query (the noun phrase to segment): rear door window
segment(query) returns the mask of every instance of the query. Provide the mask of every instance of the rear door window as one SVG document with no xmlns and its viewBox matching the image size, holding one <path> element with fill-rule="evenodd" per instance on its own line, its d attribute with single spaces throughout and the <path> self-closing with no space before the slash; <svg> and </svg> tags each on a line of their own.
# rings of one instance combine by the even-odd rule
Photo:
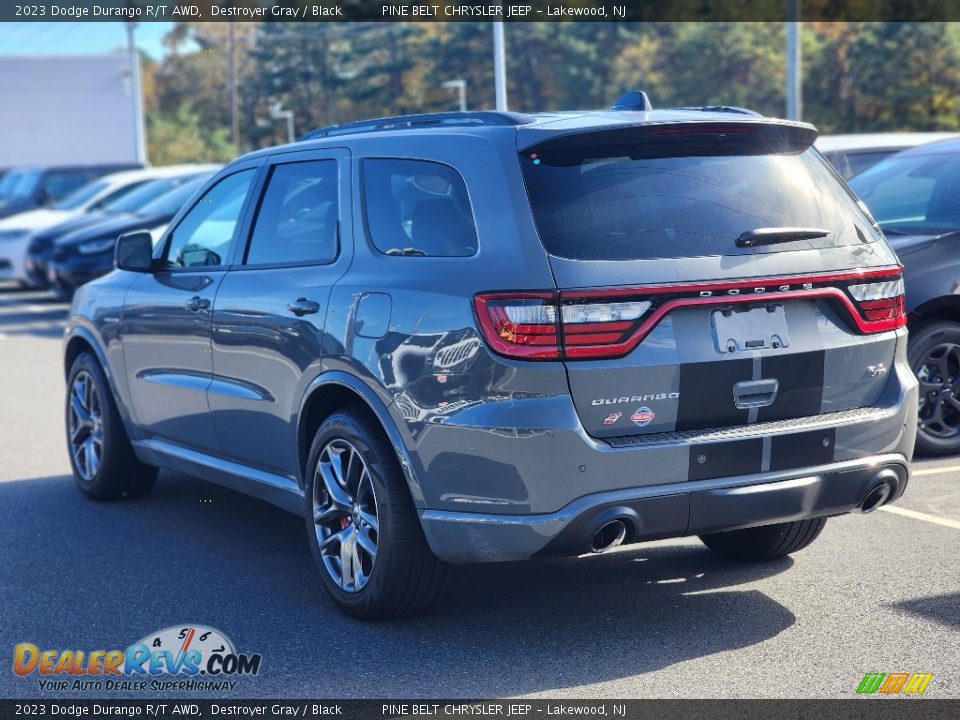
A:
<svg viewBox="0 0 960 720">
<path fill-rule="evenodd" d="M 259 208 L 246 258 L 246 264 L 292 264 L 329 263 L 336 259 L 338 253 L 339 189 L 337 160 L 325 159 L 281 164 L 273 167 Z"/>
<path fill-rule="evenodd" d="M 463 257 L 477 253 L 478 241 L 470 201 L 464 181 L 458 172 L 451 167 L 440 163 L 417 160 L 387 159 L 368 159 L 363 162 L 364 208 L 368 232 L 373 243 L 380 252 L 390 255 Z"/>
<path fill-rule="evenodd" d="M 600 146 L 524 151 L 520 158 L 528 195 L 539 236 L 550 254 L 565 258 L 587 260 L 627 260 L 778 252 L 856 244 L 875 240 L 868 219 L 857 207 L 853 196 L 834 178 L 825 161 L 811 149 L 800 153 L 750 154 L 726 152 L 715 146 L 692 147 L 676 157 L 677 145 L 662 149 L 649 139 L 627 146 Z M 754 247 L 737 247 L 735 242 L 742 233 L 761 228 L 812 228 L 829 230 L 825 237 Z"/>
</svg>

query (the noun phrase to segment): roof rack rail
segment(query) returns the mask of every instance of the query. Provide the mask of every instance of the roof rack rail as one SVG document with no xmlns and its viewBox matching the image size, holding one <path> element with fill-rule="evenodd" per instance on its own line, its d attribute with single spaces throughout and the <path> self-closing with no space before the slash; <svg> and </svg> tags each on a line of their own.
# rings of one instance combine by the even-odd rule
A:
<svg viewBox="0 0 960 720">
<path fill-rule="evenodd" d="M 344 135 L 403 129 L 414 129 L 428 127 L 459 126 L 516 126 L 532 122 L 533 118 L 517 113 L 494 111 L 476 111 L 460 112 L 456 111 L 395 116 L 322 127 L 309 132 L 298 139 L 300 141 Z"/>
<path fill-rule="evenodd" d="M 712 105 L 710 106 L 691 106 L 672 108 L 674 110 L 690 111 L 711 112 L 730 113 L 739 114 L 762 117 L 762 114 L 749 109 L 735 106 L 721 105 Z"/>
<path fill-rule="evenodd" d="M 628 91 L 619 97 L 610 108 L 611 111 L 643 111 L 648 112 L 653 109 L 651 102 L 645 92 L 641 91 Z"/>
</svg>

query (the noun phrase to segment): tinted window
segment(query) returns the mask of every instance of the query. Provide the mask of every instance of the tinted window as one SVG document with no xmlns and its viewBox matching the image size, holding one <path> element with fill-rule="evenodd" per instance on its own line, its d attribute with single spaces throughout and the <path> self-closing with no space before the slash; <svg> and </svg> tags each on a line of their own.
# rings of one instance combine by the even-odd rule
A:
<svg viewBox="0 0 960 720">
<path fill-rule="evenodd" d="M 338 170 L 336 160 L 317 160 L 278 165 L 273 168 L 259 209 L 246 259 L 246 264 L 309 263 L 329 262 L 336 258 L 338 250 Z"/>
<path fill-rule="evenodd" d="M 102 204 L 103 210 L 110 213 L 125 213 L 136 212 L 150 202 L 168 192 L 195 176 L 191 175 L 152 180 L 145 182 L 123 195 L 111 197 L 109 201 Z"/>
<path fill-rule="evenodd" d="M 847 156 L 848 175 L 843 176 L 847 178 L 854 176 L 862 172 L 896 152 L 895 150 L 883 150 L 881 151 L 875 151 L 851 153 Z"/>
<path fill-rule="evenodd" d="M 170 237 L 166 258 L 166 265 L 172 268 L 222 265 L 226 262 L 238 228 L 238 223 L 247 193 L 255 174 L 252 168 L 225 177 L 207 191 L 193 206 L 174 229 Z"/>
<path fill-rule="evenodd" d="M 82 186 L 61 200 L 55 207 L 62 210 L 71 210 L 79 208 L 85 204 L 108 187 L 108 183 L 104 181 L 93 181 Z"/>
<path fill-rule="evenodd" d="M 57 201 L 63 198 L 86 183 L 93 173 L 86 171 L 53 171 L 48 174 L 45 180 L 43 189 L 45 201 Z"/>
<path fill-rule="evenodd" d="M 115 202 L 125 197 L 141 187 L 149 181 L 145 179 L 116 187 L 98 200 L 98 201 L 91 205 L 89 209 L 98 209 Z"/>
<path fill-rule="evenodd" d="M 620 260 L 777 252 L 862 243 L 873 238 L 868 220 L 820 157 L 812 149 L 799 154 L 725 154 L 715 145 L 698 147 L 681 157 L 669 156 L 677 150 L 660 148 L 650 141 L 628 146 L 602 146 L 524 153 L 520 159 L 532 210 L 540 237 L 550 254 L 568 258 L 590 260 Z M 735 241 L 744 231 L 782 227 L 828 229 L 827 237 L 749 248 L 737 248 Z"/>
<path fill-rule="evenodd" d="M 464 181 L 456 170 L 448 166 L 432 162 L 411 160 L 370 159 L 363 162 L 364 206 L 368 231 L 376 248 L 387 255 L 469 256 L 477 252 L 478 242 L 469 199 Z"/>
<path fill-rule="evenodd" d="M 139 214 L 146 216 L 175 215 L 184 205 L 206 182 L 213 173 L 209 173 L 194 178 L 185 182 L 149 203 L 145 205 L 139 210 Z"/>
<path fill-rule="evenodd" d="M 905 231 L 925 231 L 960 228 L 960 154 L 914 154 L 893 156 L 873 166 L 851 180 L 850 186 L 864 201 L 879 224 L 885 229 L 899 228 Z"/>
<path fill-rule="evenodd" d="M 15 199 L 24 199 L 30 197 L 34 192 L 42 180 L 43 170 L 24 170 L 22 171 L 13 171 L 10 176 L 10 181 L 7 189 L 8 197 Z"/>
</svg>

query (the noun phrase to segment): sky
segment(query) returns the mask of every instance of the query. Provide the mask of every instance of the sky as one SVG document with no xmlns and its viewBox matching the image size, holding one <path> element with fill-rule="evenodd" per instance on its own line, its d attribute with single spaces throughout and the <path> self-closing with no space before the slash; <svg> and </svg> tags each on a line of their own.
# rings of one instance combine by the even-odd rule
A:
<svg viewBox="0 0 960 720">
<path fill-rule="evenodd" d="M 126 48 L 126 30 L 124 21 L 108 22 L 70 22 L 24 23 L 10 22 L 0 23 L 0 55 L 101 54 Z M 137 24 L 135 36 L 138 47 L 147 54 L 156 59 L 162 58 L 166 53 L 161 40 L 174 24 L 170 22 L 146 22 Z"/>
</svg>

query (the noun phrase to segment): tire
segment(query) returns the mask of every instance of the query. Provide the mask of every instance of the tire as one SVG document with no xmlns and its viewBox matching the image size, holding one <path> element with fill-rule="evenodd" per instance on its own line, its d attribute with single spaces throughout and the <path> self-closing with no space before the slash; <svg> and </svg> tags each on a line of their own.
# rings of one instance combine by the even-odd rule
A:
<svg viewBox="0 0 960 720">
<path fill-rule="evenodd" d="M 75 359 L 68 374 L 65 418 L 68 452 L 75 481 L 82 492 L 93 500 L 111 500 L 141 497 L 150 491 L 156 481 L 157 468 L 142 463 L 135 456 L 105 375 L 99 363 L 90 353 L 84 352 Z"/>
<path fill-rule="evenodd" d="M 722 556 L 744 561 L 762 561 L 780 558 L 798 551 L 810 545 L 820 534 L 826 523 L 826 518 L 821 517 L 804 520 L 724 532 L 701 535 L 700 539 L 711 550 Z"/>
<path fill-rule="evenodd" d="M 950 455 L 960 453 L 960 324 L 949 322 L 934 322 L 920 326 L 909 335 L 908 357 L 911 368 L 920 381 L 920 407 L 916 445 L 917 450 L 928 455 Z"/>
<path fill-rule="evenodd" d="M 333 599 L 346 614 L 364 620 L 396 618 L 421 613 L 433 606 L 442 594 L 449 568 L 432 554 L 427 544 L 408 490 L 406 481 L 392 447 L 379 425 L 363 408 L 351 407 L 332 414 L 321 425 L 315 435 L 308 458 L 305 494 L 308 543 L 325 587 Z"/>
</svg>

